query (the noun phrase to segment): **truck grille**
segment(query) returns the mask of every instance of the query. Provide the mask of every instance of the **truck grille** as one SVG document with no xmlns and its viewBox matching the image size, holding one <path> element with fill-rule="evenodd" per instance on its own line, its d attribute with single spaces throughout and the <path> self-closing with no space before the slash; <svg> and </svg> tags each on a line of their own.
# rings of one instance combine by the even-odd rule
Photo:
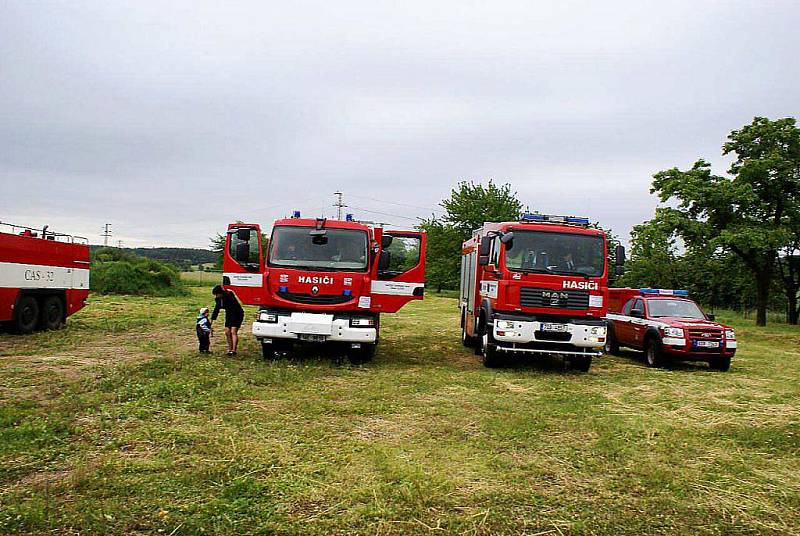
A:
<svg viewBox="0 0 800 536">
<path fill-rule="evenodd" d="M 589 304 L 589 293 L 580 291 L 555 290 L 532 287 L 522 287 L 520 290 L 520 305 L 524 307 L 545 308 L 555 308 L 580 310 L 587 309 Z"/>
<path fill-rule="evenodd" d="M 277 292 L 277 295 L 284 300 L 305 304 L 326 305 L 332 305 L 345 303 L 352 300 L 353 296 L 337 295 L 316 295 L 300 293 L 284 292 Z"/>
<path fill-rule="evenodd" d="M 703 353 L 719 353 L 724 347 L 724 343 L 722 337 L 722 331 L 718 329 L 698 328 L 688 328 L 687 333 L 692 347 L 692 351 Z M 693 341 L 706 341 L 719 343 L 719 347 L 713 348 L 699 347 L 694 345 Z"/>
</svg>

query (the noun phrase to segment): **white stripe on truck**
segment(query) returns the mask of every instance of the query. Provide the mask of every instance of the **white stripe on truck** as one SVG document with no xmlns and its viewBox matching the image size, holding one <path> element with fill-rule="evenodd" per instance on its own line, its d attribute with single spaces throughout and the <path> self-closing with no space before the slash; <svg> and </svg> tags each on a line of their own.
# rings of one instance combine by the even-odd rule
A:
<svg viewBox="0 0 800 536">
<path fill-rule="evenodd" d="M 64 289 L 89 289 L 90 269 L 16 263 L 0 262 L 0 288 L 36 289 L 41 288 Z"/>
<path fill-rule="evenodd" d="M 402 282 L 384 281 L 373 281 L 371 283 L 371 294 L 410 296 L 414 296 L 414 290 L 418 288 L 425 288 L 423 283 Z"/>
</svg>

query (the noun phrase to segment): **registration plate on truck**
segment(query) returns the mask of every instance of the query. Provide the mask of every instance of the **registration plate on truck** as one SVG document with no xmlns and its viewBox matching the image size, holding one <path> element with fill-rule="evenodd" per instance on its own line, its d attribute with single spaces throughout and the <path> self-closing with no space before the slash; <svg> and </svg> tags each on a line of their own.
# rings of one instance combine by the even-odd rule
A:
<svg viewBox="0 0 800 536">
<path fill-rule="evenodd" d="M 301 341 L 314 342 L 324 342 L 328 336 L 323 335 L 315 334 L 298 334 L 298 336 Z"/>
<path fill-rule="evenodd" d="M 719 346 L 719 342 L 717 341 L 696 341 L 696 345 L 697 347 L 708 348 L 718 348 Z"/>
<path fill-rule="evenodd" d="M 567 332 L 569 327 L 565 324 L 545 323 L 541 325 L 541 331 L 556 332 Z"/>
</svg>

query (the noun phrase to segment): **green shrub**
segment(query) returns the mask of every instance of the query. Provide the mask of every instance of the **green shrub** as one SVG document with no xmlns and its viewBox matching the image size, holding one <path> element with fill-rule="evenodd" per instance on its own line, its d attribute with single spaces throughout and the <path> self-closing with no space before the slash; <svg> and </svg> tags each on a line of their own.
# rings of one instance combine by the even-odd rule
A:
<svg viewBox="0 0 800 536">
<path fill-rule="evenodd" d="M 95 251 L 92 259 L 91 288 L 94 292 L 102 294 L 115 294 L 161 296 L 169 296 L 184 295 L 186 291 L 181 282 L 179 271 L 168 264 L 110 248 Z"/>
</svg>

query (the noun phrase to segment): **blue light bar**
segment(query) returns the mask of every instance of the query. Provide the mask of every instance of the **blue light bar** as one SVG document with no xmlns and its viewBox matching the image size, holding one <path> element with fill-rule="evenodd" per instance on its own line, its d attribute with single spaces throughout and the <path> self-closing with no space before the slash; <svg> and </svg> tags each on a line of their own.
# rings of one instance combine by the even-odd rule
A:
<svg viewBox="0 0 800 536">
<path fill-rule="evenodd" d="M 640 294 L 645 295 L 670 295 L 687 297 L 689 294 L 688 290 L 655 289 L 653 288 L 640 288 Z"/>
<path fill-rule="evenodd" d="M 346 296 L 350 296 L 352 295 L 352 291 L 348 289 L 344 289 L 346 290 L 343 290 L 343 295 Z"/>
<path fill-rule="evenodd" d="M 294 210 L 293 213 L 292 218 L 297 219 L 299 219 L 301 216 L 301 212 L 298 210 Z"/>
<path fill-rule="evenodd" d="M 353 214 L 351 213 L 347 213 L 345 217 L 345 221 L 351 222 L 354 221 Z"/>
<path fill-rule="evenodd" d="M 288 286 L 279 286 L 279 292 L 285 293 L 288 292 Z"/>
<path fill-rule="evenodd" d="M 557 215 L 545 215 L 543 214 L 524 212 L 519 219 L 523 222 L 538 222 L 563 223 L 577 225 L 589 225 L 590 221 L 588 218 L 580 217 Z"/>
</svg>

